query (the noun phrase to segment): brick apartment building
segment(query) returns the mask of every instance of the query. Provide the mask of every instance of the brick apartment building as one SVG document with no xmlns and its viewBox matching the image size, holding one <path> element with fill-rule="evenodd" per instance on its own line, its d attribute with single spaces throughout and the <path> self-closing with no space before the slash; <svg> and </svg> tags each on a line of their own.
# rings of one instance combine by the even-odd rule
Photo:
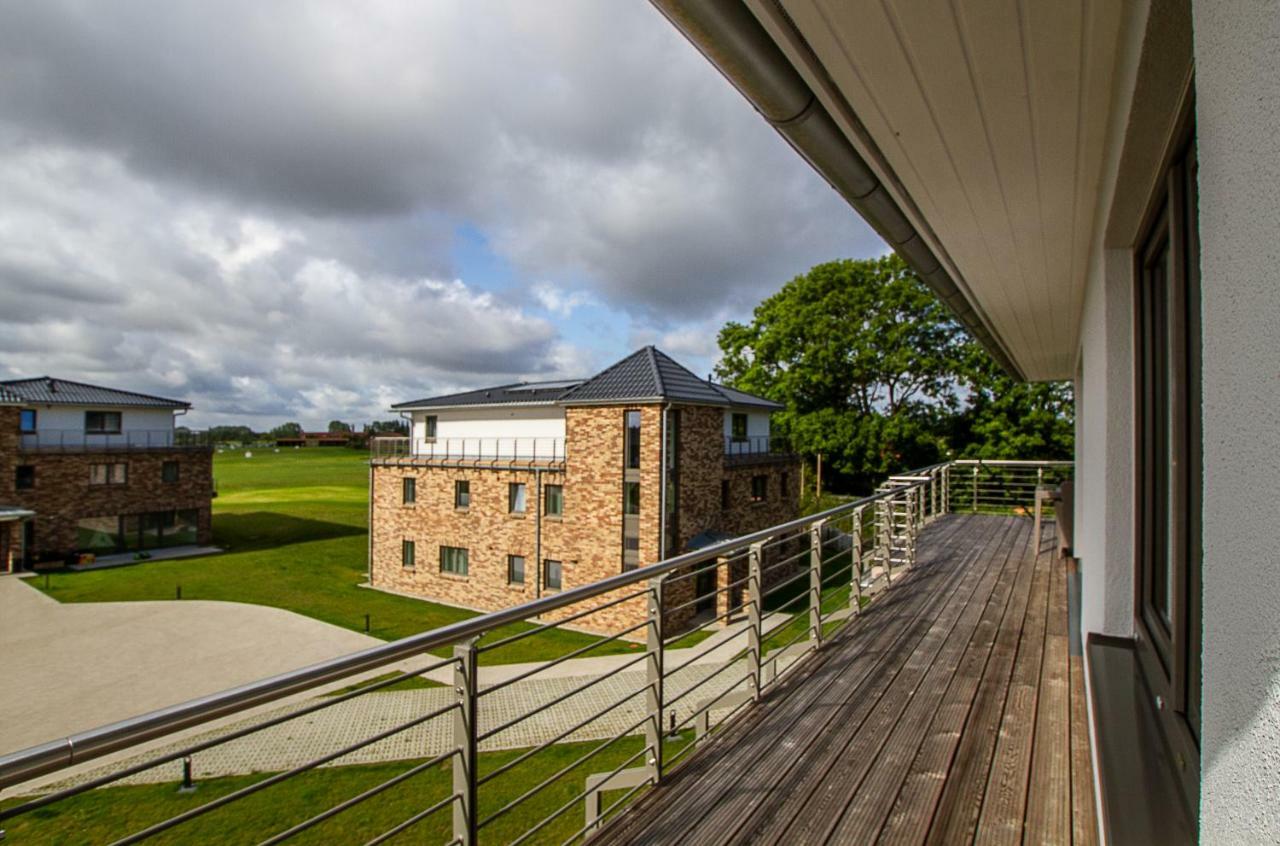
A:
<svg viewBox="0 0 1280 846">
<path fill-rule="evenodd" d="M 185 402 L 47 377 L 0 382 L 0 572 L 31 568 L 41 562 L 64 562 L 79 552 L 105 554 L 211 541 L 212 451 L 208 445 L 175 429 L 175 417 L 191 407 Z"/>
<path fill-rule="evenodd" d="M 785 521 L 796 515 L 799 484 L 797 458 L 774 448 L 768 425 L 776 403 L 702 379 L 657 349 L 647 346 L 587 380 L 512 384 L 393 405 L 412 422 L 410 438 L 376 438 L 372 450 L 370 584 L 479 610 L 500 609 L 551 592 L 589 583 L 662 558 Z M 630 625 L 644 619 L 644 602 L 638 598 L 602 611 L 585 628 Z M 690 606 L 675 625 L 716 606 L 714 596 L 702 607 Z M 700 593 L 710 590 L 715 571 L 703 575 Z M 679 588 L 692 593 L 694 579 L 685 579 Z"/>
</svg>

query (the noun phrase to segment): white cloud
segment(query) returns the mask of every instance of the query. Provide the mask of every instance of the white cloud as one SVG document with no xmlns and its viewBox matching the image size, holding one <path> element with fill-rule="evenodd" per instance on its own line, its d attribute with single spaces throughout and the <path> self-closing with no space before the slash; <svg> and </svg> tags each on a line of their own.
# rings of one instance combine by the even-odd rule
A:
<svg viewBox="0 0 1280 846">
<path fill-rule="evenodd" d="M 538 283 L 533 286 L 531 290 L 534 297 L 541 306 L 546 310 L 561 317 L 570 317 L 574 311 L 580 307 L 595 303 L 595 298 L 587 291 L 565 291 L 548 283 Z"/>
</svg>

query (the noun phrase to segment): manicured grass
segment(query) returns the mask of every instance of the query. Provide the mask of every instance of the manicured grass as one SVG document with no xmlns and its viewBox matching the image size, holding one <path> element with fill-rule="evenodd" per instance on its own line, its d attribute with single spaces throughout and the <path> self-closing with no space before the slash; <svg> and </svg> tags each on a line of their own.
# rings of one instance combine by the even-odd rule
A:
<svg viewBox="0 0 1280 846">
<path fill-rule="evenodd" d="M 359 587 L 367 575 L 367 451 L 313 448 L 277 451 L 254 449 L 248 459 L 244 449 L 215 454 L 214 469 L 220 495 L 214 501 L 214 542 L 227 553 L 193 559 L 147 562 L 120 568 L 51 574 L 46 592 L 61 602 L 172 600 L 180 586 L 182 598 L 242 602 L 283 608 L 356 631 L 365 631 L 365 615 L 369 616 L 369 634 L 380 639 L 393 640 L 472 617 L 475 612 Z M 591 635 L 552 629 L 484 654 L 485 664 L 536 661 L 560 655 L 594 642 Z M 592 651 L 591 655 L 631 653 L 643 647 L 614 641 Z M 502 628 L 486 636 L 489 641 L 531 628 L 527 623 Z M 44 590 L 43 578 L 30 583 Z"/>
<path fill-rule="evenodd" d="M 267 778 L 267 773 L 201 780 L 195 793 L 179 794 L 175 783 L 100 788 L 4 822 L 9 843 L 97 844 L 107 842 Z M 309 771 L 181 825 L 146 842 L 161 844 L 252 844 L 411 769 L 419 761 L 402 761 L 393 763 L 326 768 Z M 584 825 L 583 803 L 573 799 L 584 790 L 587 775 L 643 765 L 643 740 L 629 735 L 569 770 L 541 791 L 480 830 L 480 843 L 508 843 L 566 805 L 565 811 L 526 843 L 562 843 Z M 291 843 L 315 844 L 362 843 L 451 795 L 451 764 L 446 761 L 406 780 L 297 836 Z M 483 819 L 601 745 L 603 741 L 552 745 L 479 788 L 479 813 Z M 451 809 L 448 805 L 388 842 L 395 843 L 447 843 L 452 837 Z M 481 777 L 523 753 L 523 749 L 481 754 L 479 772 Z M 668 758 L 692 741 L 691 732 L 663 742 Z M 623 798 L 628 791 L 611 791 L 604 795 L 604 807 Z"/>
<path fill-rule="evenodd" d="M 393 671 L 326 693 L 325 696 L 334 697 L 361 690 L 394 678 L 401 678 L 401 680 L 379 688 L 375 693 L 442 687 L 446 685 L 421 676 L 411 676 L 399 671 Z"/>
</svg>

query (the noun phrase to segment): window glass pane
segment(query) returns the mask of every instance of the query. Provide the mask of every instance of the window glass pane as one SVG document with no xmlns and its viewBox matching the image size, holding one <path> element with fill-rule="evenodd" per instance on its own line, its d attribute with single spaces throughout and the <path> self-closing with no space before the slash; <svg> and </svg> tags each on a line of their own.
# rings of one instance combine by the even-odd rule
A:
<svg viewBox="0 0 1280 846">
<path fill-rule="evenodd" d="M 524 556 L 508 555 L 508 582 L 512 584 L 523 584 L 525 579 L 524 574 L 525 561 Z"/>
<path fill-rule="evenodd" d="M 722 509 L 728 509 L 731 504 L 731 496 L 730 481 L 726 479 L 721 481 L 721 505 Z"/>
<path fill-rule="evenodd" d="M 562 564 L 560 561 L 547 559 L 544 564 L 544 584 L 547 589 L 552 590 L 560 590 L 562 586 Z"/>
<path fill-rule="evenodd" d="M 180 466 L 177 461 L 167 461 L 163 463 L 162 472 L 162 480 L 166 483 L 174 483 L 179 482 Z"/>
<path fill-rule="evenodd" d="M 416 478 L 407 477 L 402 479 L 402 499 L 404 504 L 412 504 L 416 502 Z"/>
<path fill-rule="evenodd" d="M 141 515 L 136 514 L 122 515 L 120 519 L 121 527 L 121 546 L 126 549 L 138 549 L 141 543 L 140 534 L 142 524 Z"/>
<path fill-rule="evenodd" d="M 120 546 L 119 529 L 119 517 L 114 516 L 84 518 L 77 522 L 77 549 L 83 551 L 94 552 L 99 554 L 113 552 Z"/>
<path fill-rule="evenodd" d="M 467 575 L 468 569 L 468 549 L 443 546 L 440 549 L 440 566 L 442 571 L 459 575 Z"/>
<path fill-rule="evenodd" d="M 631 515 L 638 515 L 640 512 L 640 484 L 635 482 L 624 482 L 624 514 Z"/>
<path fill-rule="evenodd" d="M 469 481 L 461 480 L 455 481 L 455 508 L 467 508 L 470 504 L 470 494 Z"/>
<path fill-rule="evenodd" d="M 425 438 L 435 438 L 437 435 L 437 416 L 433 415 L 428 415 L 425 419 Z"/>
<path fill-rule="evenodd" d="M 158 548 L 161 544 L 162 533 L 166 520 L 166 512 L 151 512 L 140 515 L 140 548 L 145 549 Z M 167 514 L 171 517 L 171 511 Z"/>
<path fill-rule="evenodd" d="M 767 497 L 768 483 L 768 477 L 764 475 L 752 476 L 752 500 L 756 502 L 764 501 Z"/>
<path fill-rule="evenodd" d="M 32 489 L 35 485 L 35 469 L 34 465 L 20 465 L 15 468 L 15 487 L 20 490 Z"/>
<path fill-rule="evenodd" d="M 110 471 L 109 484 L 125 484 L 127 481 L 127 463 L 115 463 L 110 465 Z"/>
<path fill-rule="evenodd" d="M 733 413 L 731 423 L 731 432 L 733 440 L 738 441 L 746 441 L 748 430 L 747 424 L 748 420 L 746 413 Z"/>
<path fill-rule="evenodd" d="M 180 509 L 175 512 L 175 522 L 171 529 L 170 536 L 170 542 L 175 545 L 188 545 L 197 543 L 198 537 L 199 513 L 196 509 Z"/>
<path fill-rule="evenodd" d="M 119 433 L 121 429 L 121 412 L 89 411 L 85 413 L 85 431 L 93 433 Z"/>
<path fill-rule="evenodd" d="M 102 485 L 107 484 L 109 475 L 109 469 L 107 464 L 94 464 L 90 466 L 90 484 L 97 485 Z"/>
<path fill-rule="evenodd" d="M 545 514 L 552 516 L 561 516 L 563 513 L 563 490 L 561 485 L 546 485 L 546 495 Z"/>
<path fill-rule="evenodd" d="M 625 453 L 626 459 L 625 468 L 632 469 L 640 467 L 640 435 L 641 415 L 640 411 L 626 411 L 625 416 Z"/>
<path fill-rule="evenodd" d="M 509 483 L 509 511 L 512 513 L 524 513 L 526 510 L 527 488 L 525 483 Z"/>
<path fill-rule="evenodd" d="M 411 568 L 415 566 L 415 541 L 407 540 L 402 541 L 402 567 Z"/>
<path fill-rule="evenodd" d="M 30 409 L 25 409 L 20 412 L 20 431 L 24 433 L 32 433 L 36 431 L 37 411 Z"/>
</svg>

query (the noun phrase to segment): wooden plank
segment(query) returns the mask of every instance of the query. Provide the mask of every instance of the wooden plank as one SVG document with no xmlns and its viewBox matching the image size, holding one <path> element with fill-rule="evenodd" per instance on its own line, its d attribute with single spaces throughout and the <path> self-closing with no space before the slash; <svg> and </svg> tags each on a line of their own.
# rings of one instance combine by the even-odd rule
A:
<svg viewBox="0 0 1280 846">
<path fill-rule="evenodd" d="M 803 801 L 830 788 L 823 778 L 833 752 L 839 754 L 845 739 L 859 728 L 920 649 L 920 645 L 933 629 L 939 613 L 953 604 L 954 596 L 970 596 L 985 572 L 982 566 L 965 566 L 971 555 L 960 562 L 948 561 L 941 562 L 952 576 L 960 576 L 960 582 L 952 589 L 939 590 L 914 622 L 909 636 L 899 641 L 892 654 L 859 687 L 849 689 L 843 697 L 830 699 L 827 727 L 820 735 L 814 734 L 806 752 L 798 754 L 775 741 L 782 733 L 775 733 L 769 752 L 740 782 L 732 797 L 719 805 L 686 834 L 688 840 L 700 843 L 727 842 L 746 820 L 758 819 L 763 808 L 775 808 L 774 800 L 780 800 L 783 806 L 771 818 L 789 820 L 794 817 Z M 905 589 L 910 583 L 905 579 L 896 585 Z M 803 840 L 804 831 L 793 834 Z M 927 589 L 920 585 L 915 590 Z"/>
<path fill-rule="evenodd" d="M 924 681 L 913 692 L 891 733 L 883 739 L 873 764 L 856 791 L 849 796 L 846 810 L 830 829 L 827 838 L 828 842 L 841 843 L 871 839 L 882 827 L 893 806 L 913 762 L 938 713 L 965 657 L 975 652 L 989 653 L 1023 557 L 1027 534 L 1020 525 L 995 553 L 997 571 L 963 611 L 961 619 L 938 654 Z"/>
<path fill-rule="evenodd" d="M 964 728 L 925 842 L 932 844 L 952 844 L 972 841 L 981 811 L 1007 695 L 1026 619 L 1011 619 L 999 632 L 995 648 L 986 668 Z M 1047 570 L 1037 563 L 1031 582 L 1028 614 L 1038 605 L 1043 607 L 1047 597 Z"/>
<path fill-rule="evenodd" d="M 738 779 L 757 770 L 758 758 L 779 745 L 779 737 L 797 738 L 784 751 L 797 756 L 806 744 L 819 737 L 834 710 L 818 702 L 857 688 L 882 663 L 893 658 L 898 641 L 910 633 L 912 622 L 959 579 L 960 574 L 941 565 L 950 540 L 963 534 L 965 522 L 957 517 L 940 520 L 931 527 L 931 555 L 937 558 L 940 566 L 918 569 L 916 575 L 868 608 L 859 620 L 841 632 L 810 669 L 791 678 L 768 697 L 763 705 L 710 742 L 706 750 L 697 754 L 595 838 L 593 843 L 681 841 L 688 829 L 688 820 L 697 820 L 710 812 L 727 792 L 742 789 Z"/>
<path fill-rule="evenodd" d="M 1037 724 L 1037 710 L 1047 622 L 1049 613 L 1052 555 L 1038 554 L 1030 602 L 1023 627 L 995 750 L 986 785 L 976 836 L 978 843 L 1017 844 L 1022 841 L 1028 784 Z"/>
<path fill-rule="evenodd" d="M 1003 613 L 994 623 L 984 619 L 959 667 L 926 737 L 903 783 L 902 787 L 879 835 L 879 842 L 898 844 L 920 843 L 927 833 L 981 680 L 998 642 L 998 635 L 1010 621 L 1020 626 L 1025 616 L 1035 558 L 1029 546 L 1025 542 L 1018 552 L 1018 566 Z"/>
<path fill-rule="evenodd" d="M 734 838 L 734 842 L 822 842 L 843 813 L 887 737 L 912 700 L 916 690 L 966 610 L 983 607 L 982 596 L 988 595 L 1004 561 L 985 548 L 978 550 L 973 564 L 960 563 L 975 575 L 970 589 L 957 589 L 931 622 L 929 629 L 892 679 L 888 680 L 877 702 L 864 697 L 849 705 L 847 716 L 838 721 L 836 731 L 824 738 L 817 755 L 808 757 L 799 768 L 802 778 L 795 784 L 781 784 L 769 800 L 761 804 Z M 1007 530 L 988 542 L 998 547 L 1013 533 Z"/>
<path fill-rule="evenodd" d="M 1062 844 L 1071 842 L 1070 752 L 1070 712 L 1068 682 L 1068 655 L 1066 577 L 1062 559 L 1052 556 L 1054 562 L 1040 687 L 1033 762 L 1028 790 L 1024 844 Z"/>
<path fill-rule="evenodd" d="M 1090 738 L 1084 679 L 1084 664 L 1082 655 L 1069 656 L 1071 724 L 1070 728 L 1071 750 L 1072 841 L 1075 846 L 1097 846 L 1099 838 Z"/>
</svg>

